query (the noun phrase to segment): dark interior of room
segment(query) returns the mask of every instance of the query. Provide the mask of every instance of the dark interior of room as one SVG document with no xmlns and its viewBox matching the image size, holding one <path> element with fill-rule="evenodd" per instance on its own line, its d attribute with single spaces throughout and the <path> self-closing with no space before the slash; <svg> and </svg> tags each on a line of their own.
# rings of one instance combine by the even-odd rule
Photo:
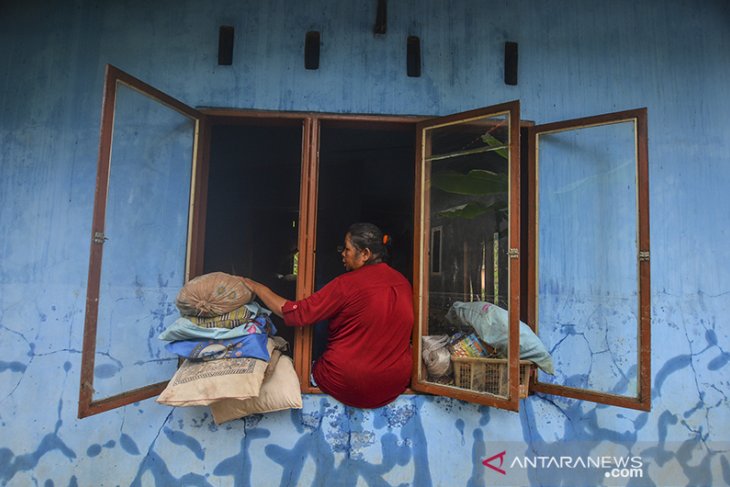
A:
<svg viewBox="0 0 730 487">
<path fill-rule="evenodd" d="M 297 251 L 302 142 L 301 121 L 260 121 L 213 126 L 211 137 L 205 242 L 204 273 L 219 271 L 249 277 L 265 284 L 286 298 L 294 298 L 296 290 L 295 259 Z M 373 222 L 392 237 L 390 264 L 412 281 L 414 166 L 414 126 L 410 124 L 324 121 L 320 129 L 320 150 L 318 191 L 315 289 L 319 289 L 344 271 L 341 258 L 336 249 L 350 224 L 361 221 Z M 315 326 L 313 357 L 318 357 L 326 345 L 326 322 Z M 293 344 L 293 330 L 286 327 L 280 319 L 274 318 L 279 334 Z"/>
<path fill-rule="evenodd" d="M 279 125 L 218 125 L 213 127 L 211 137 L 205 242 L 204 273 L 219 271 L 248 277 L 263 283 L 282 296 L 293 299 L 296 291 L 296 280 L 291 278 L 294 257 L 297 251 L 301 154 L 301 123 Z M 294 330 L 286 327 L 280 319 L 271 315 L 279 334 L 293 344 Z"/>
<path fill-rule="evenodd" d="M 390 264 L 412 282 L 414 173 L 415 133 L 413 124 L 369 124 L 332 121 L 321 124 L 320 135 L 317 236 L 317 252 L 315 278 L 315 288 L 319 289 L 344 271 L 341 255 L 336 251 L 337 246 L 344 244 L 344 237 L 348 227 L 354 222 L 373 222 L 392 238 L 390 249 Z M 313 358 L 320 356 L 326 344 L 326 323 L 316 324 L 313 348 Z"/>
</svg>

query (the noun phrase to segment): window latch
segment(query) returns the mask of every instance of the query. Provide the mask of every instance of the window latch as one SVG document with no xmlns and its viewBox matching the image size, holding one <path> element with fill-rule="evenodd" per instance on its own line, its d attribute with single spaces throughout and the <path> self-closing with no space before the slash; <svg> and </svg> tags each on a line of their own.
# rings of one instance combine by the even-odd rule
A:
<svg viewBox="0 0 730 487">
<path fill-rule="evenodd" d="M 649 261 L 650 259 L 650 252 L 648 251 L 640 251 L 639 254 L 639 261 Z"/>
<path fill-rule="evenodd" d="M 103 232 L 95 232 L 94 234 L 93 241 L 94 243 L 101 244 L 108 239 L 104 234 Z"/>
<path fill-rule="evenodd" d="M 517 248 L 510 248 L 508 252 L 509 257 L 513 259 L 515 259 L 519 257 L 519 249 Z"/>
</svg>

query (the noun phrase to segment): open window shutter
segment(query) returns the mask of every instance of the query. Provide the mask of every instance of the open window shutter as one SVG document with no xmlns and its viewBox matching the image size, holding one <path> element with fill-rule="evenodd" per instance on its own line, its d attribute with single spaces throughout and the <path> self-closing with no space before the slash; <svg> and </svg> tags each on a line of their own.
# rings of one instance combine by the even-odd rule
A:
<svg viewBox="0 0 730 487">
<path fill-rule="evenodd" d="M 520 208 L 519 101 L 507 103 L 426 121 L 417 125 L 414 254 L 414 285 L 416 316 L 413 339 L 414 365 L 411 386 L 414 390 L 512 410 L 519 408 L 519 306 Z M 465 332 L 467 339 L 459 343 L 468 349 L 470 333 L 479 336 L 478 330 L 492 337 L 500 334 L 497 358 L 471 357 L 452 361 L 455 376 L 451 382 L 434 376 L 424 362 L 423 357 L 431 337 Z M 455 304 L 463 313 L 449 312 Z M 440 242 L 430 242 L 437 234 Z"/>
<path fill-rule="evenodd" d="M 551 352 L 555 366 L 555 376 L 539 371 L 531 387 L 534 391 L 644 410 L 650 410 L 650 328 L 647 109 L 640 109 L 536 126 L 530 130 L 530 185 L 535 192 L 530 205 L 530 221 L 534 224 L 530 232 L 529 285 L 529 323 Z"/>
<path fill-rule="evenodd" d="M 193 204 L 201 179 L 197 162 L 200 150 L 198 139 L 202 126 L 202 114 L 154 88 L 108 64 L 106 69 L 96 190 L 93 216 L 78 416 L 85 417 L 147 398 L 159 393 L 176 370 L 177 358 L 165 352 L 163 344 L 156 336 L 176 317 L 175 298 L 195 264 L 192 257 L 201 255 L 191 230 L 202 215 Z"/>
</svg>

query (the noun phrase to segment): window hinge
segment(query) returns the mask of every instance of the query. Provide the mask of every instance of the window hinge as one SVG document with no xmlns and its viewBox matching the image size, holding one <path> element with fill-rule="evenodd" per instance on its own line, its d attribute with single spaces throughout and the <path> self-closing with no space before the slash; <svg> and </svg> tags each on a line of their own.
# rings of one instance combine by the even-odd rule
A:
<svg viewBox="0 0 730 487">
<path fill-rule="evenodd" d="M 518 258 L 519 256 L 519 249 L 515 248 L 511 248 L 508 253 L 509 257 L 513 259 Z"/>
<path fill-rule="evenodd" d="M 108 239 L 102 232 L 96 232 L 94 233 L 93 242 L 96 243 L 101 244 Z"/>
<path fill-rule="evenodd" d="M 649 261 L 650 259 L 650 252 L 648 251 L 640 251 L 639 254 L 639 261 Z"/>
</svg>

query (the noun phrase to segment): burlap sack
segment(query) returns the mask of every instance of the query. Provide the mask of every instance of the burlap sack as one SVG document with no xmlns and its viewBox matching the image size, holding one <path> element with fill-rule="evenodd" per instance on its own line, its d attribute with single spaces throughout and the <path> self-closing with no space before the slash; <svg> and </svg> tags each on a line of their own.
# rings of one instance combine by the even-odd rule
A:
<svg viewBox="0 0 730 487">
<path fill-rule="evenodd" d="M 245 284 L 242 278 L 221 272 L 215 272 L 199 276 L 189 281 L 179 292 L 176 300 L 176 304 L 182 316 L 212 317 L 225 314 L 239 308 L 253 299 L 253 293 Z"/>
</svg>

